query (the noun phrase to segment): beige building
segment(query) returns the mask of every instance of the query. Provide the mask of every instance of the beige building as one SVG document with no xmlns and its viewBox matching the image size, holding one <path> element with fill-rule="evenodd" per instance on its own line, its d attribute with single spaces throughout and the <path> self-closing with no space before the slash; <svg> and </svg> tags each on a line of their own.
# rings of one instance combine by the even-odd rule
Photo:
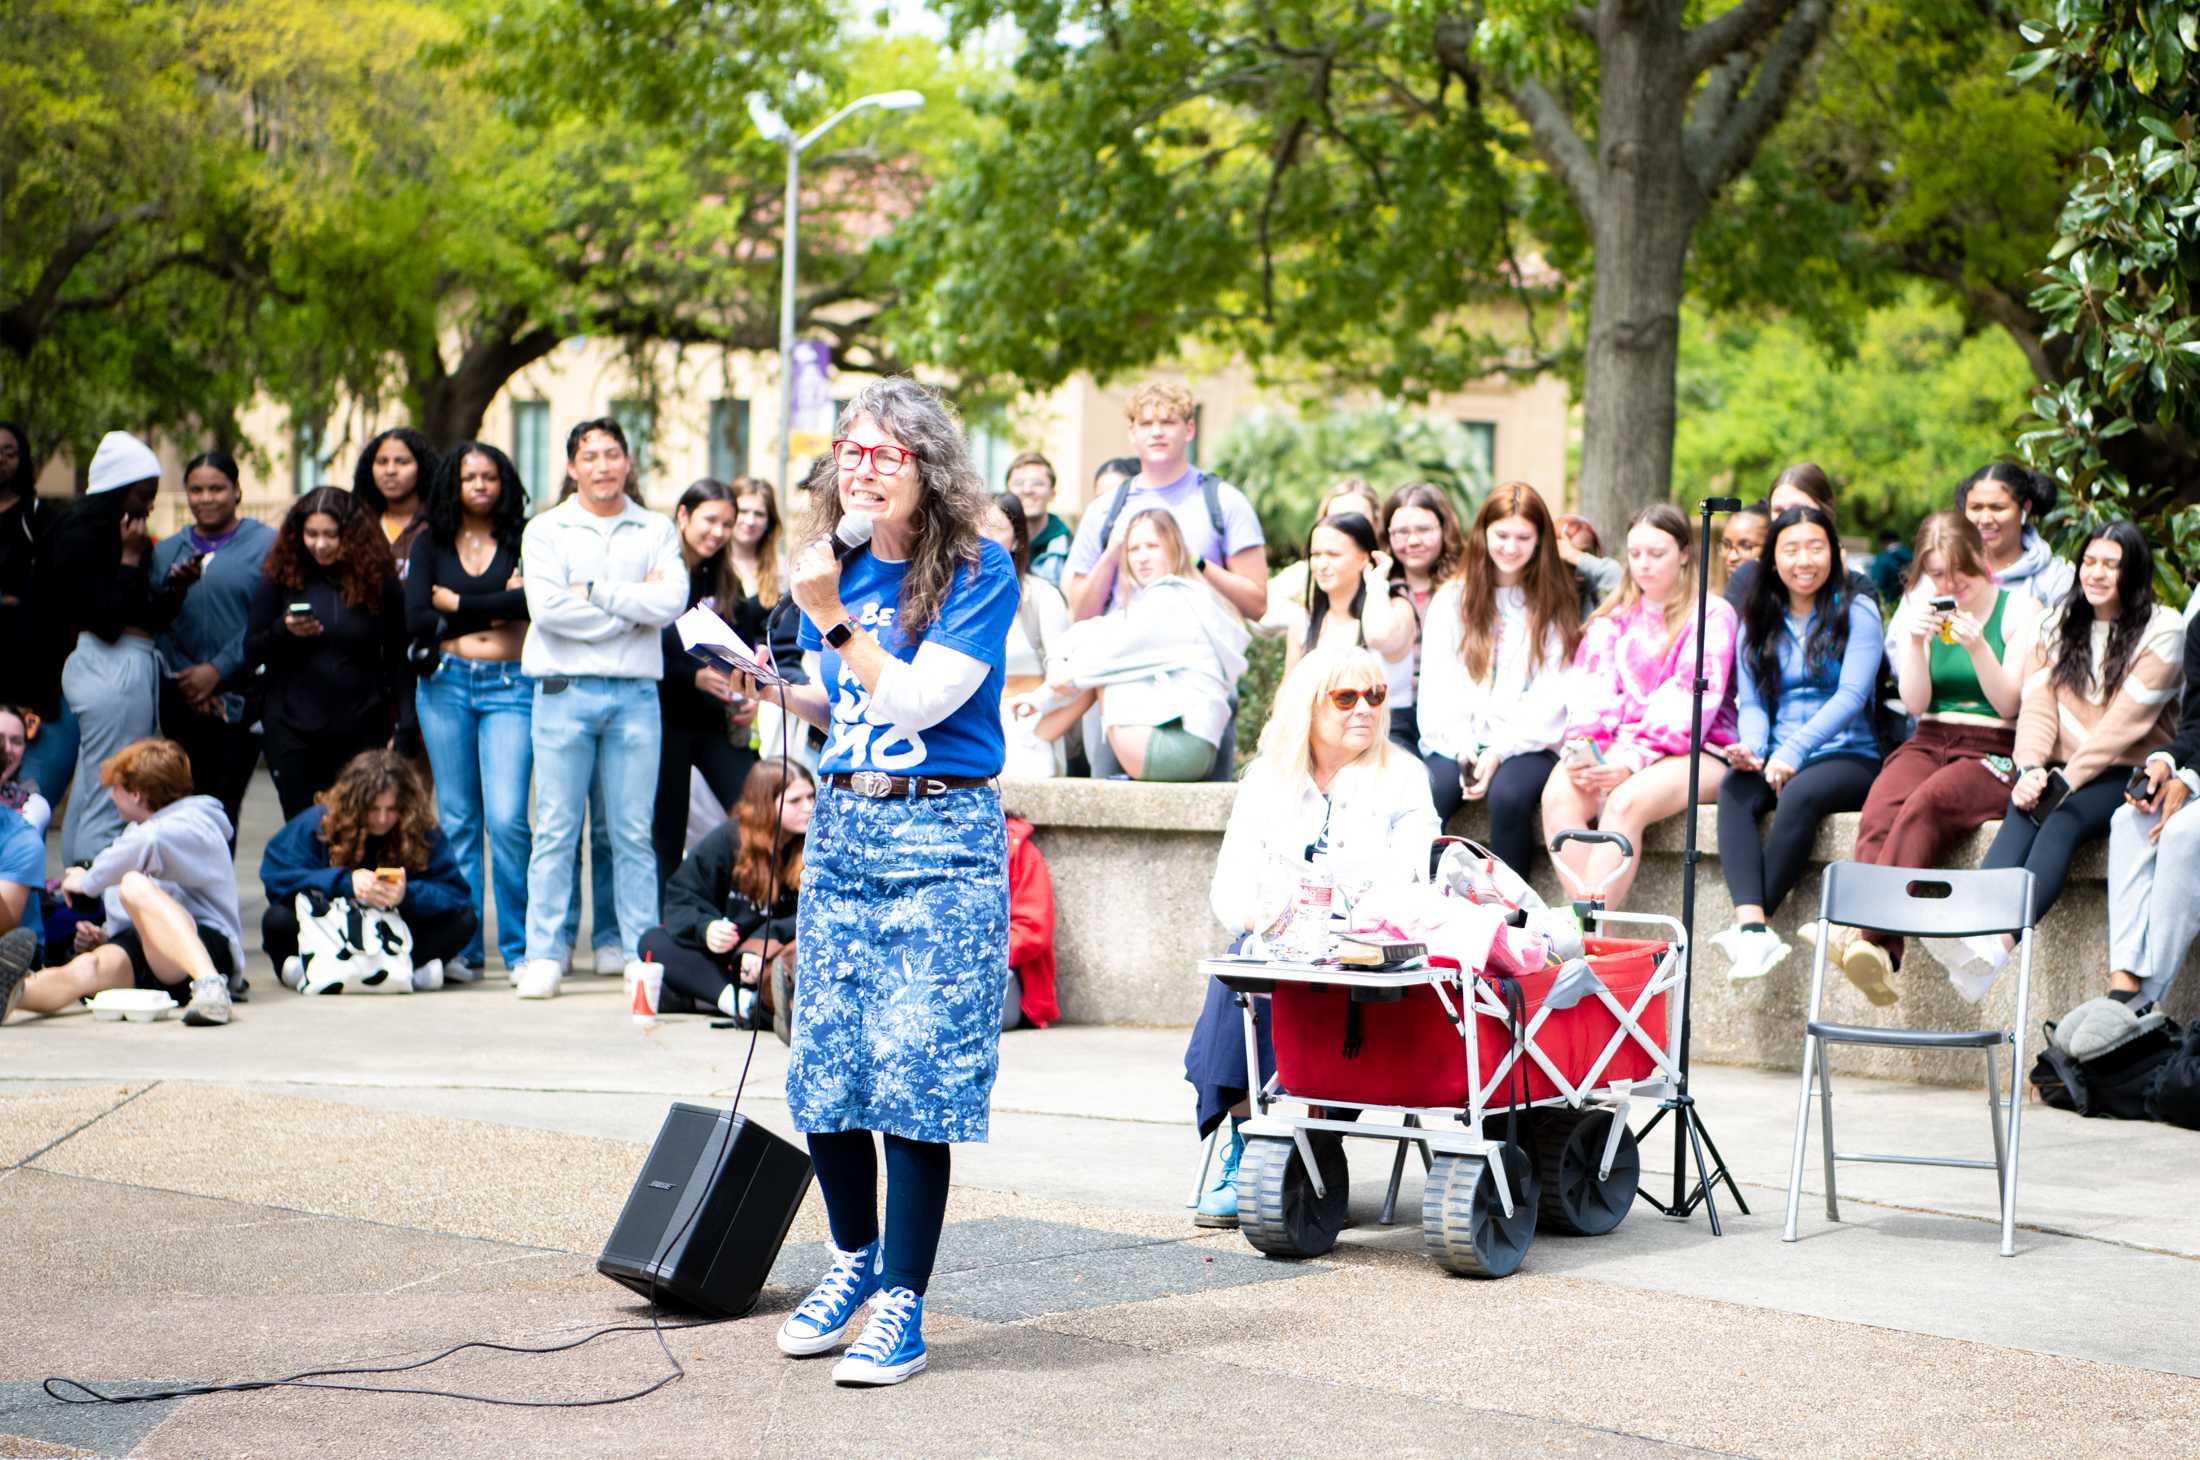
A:
<svg viewBox="0 0 2200 1460">
<path fill-rule="evenodd" d="M 652 505 L 666 509 L 697 477 L 775 476 L 778 468 L 778 363 L 775 356 L 665 347 L 654 361 L 659 387 L 653 406 L 620 352 L 606 341 L 573 338 L 515 378 L 495 400 L 482 424 L 481 437 L 507 450 L 539 505 L 554 500 L 562 483 L 565 434 L 576 421 L 608 413 L 622 420 L 641 460 L 643 493 Z M 1056 510 L 1073 517 L 1089 496 L 1093 473 L 1104 460 L 1130 452 L 1121 404 L 1138 376 L 1101 386 L 1081 375 L 1045 396 L 1018 403 L 1005 426 L 972 430 L 972 454 L 989 484 L 1001 484 L 1009 459 L 1027 449 L 1040 450 L 1056 465 L 1062 482 Z M 1479 460 L 1460 464 L 1470 474 L 1491 481 L 1523 479 L 1557 495 L 1564 483 L 1571 407 L 1564 382 L 1549 378 L 1522 385 L 1499 381 L 1430 401 L 1423 414 L 1464 425 Z M 268 404 L 249 412 L 241 423 L 262 464 L 245 463 L 247 512 L 273 523 L 302 492 L 323 484 L 349 486 L 358 452 L 376 432 L 403 419 L 396 412 L 342 408 L 318 431 L 295 431 L 285 411 Z M 1249 370 L 1156 369 L 1189 378 L 1201 401 L 1195 459 L 1255 411 L 1293 411 L 1300 399 L 1256 386 Z M 154 531 L 171 532 L 184 519 L 181 490 L 166 490 L 155 510 Z M 59 460 L 40 479 L 42 493 L 70 495 L 74 468 Z M 179 489 L 181 464 L 193 452 L 163 441 L 159 451 Z M 1376 397 L 1359 394 L 1334 401 L 1341 408 L 1372 405 Z M 843 400 L 862 378 L 850 375 Z"/>
</svg>

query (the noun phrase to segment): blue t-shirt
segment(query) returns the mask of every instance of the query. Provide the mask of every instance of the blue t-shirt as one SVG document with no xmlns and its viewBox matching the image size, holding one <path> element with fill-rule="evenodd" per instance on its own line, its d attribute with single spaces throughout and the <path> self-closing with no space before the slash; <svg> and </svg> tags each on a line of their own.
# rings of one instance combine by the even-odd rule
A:
<svg viewBox="0 0 2200 1460">
<path fill-rule="evenodd" d="M 18 812 L 10 808 L 0 808 L 0 882 L 13 883 L 30 889 L 20 925 L 42 932 L 42 908 L 41 895 L 45 880 L 45 846 L 43 838 L 33 830 Z"/>
<path fill-rule="evenodd" d="M 885 722 L 871 711 L 871 694 L 853 674 L 844 674 L 840 655 L 824 647 L 818 630 L 805 616 L 799 628 L 799 642 L 804 651 L 823 649 L 821 678 L 831 707 L 832 731 L 818 767 L 824 775 L 873 769 L 900 776 L 997 776 L 1005 763 L 1005 741 L 1000 722 L 1007 632 L 1019 605 L 1020 591 L 1010 554 L 993 542 L 984 541 L 976 578 L 961 567 L 922 642 L 934 642 L 989 665 L 989 673 L 976 691 L 942 721 L 922 731 Z M 904 635 L 896 621 L 907 562 L 883 562 L 866 550 L 844 563 L 839 593 L 855 624 L 870 631 L 894 658 L 912 662 L 919 646 Z"/>
</svg>

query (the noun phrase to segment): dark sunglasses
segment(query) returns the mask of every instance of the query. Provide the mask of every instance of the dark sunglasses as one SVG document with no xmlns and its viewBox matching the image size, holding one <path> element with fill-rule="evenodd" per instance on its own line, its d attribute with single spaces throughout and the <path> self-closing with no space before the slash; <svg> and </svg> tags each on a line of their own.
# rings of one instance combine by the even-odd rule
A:
<svg viewBox="0 0 2200 1460">
<path fill-rule="evenodd" d="M 1327 692 L 1327 698 L 1338 711 L 1349 712 L 1355 709 L 1363 697 L 1370 708 L 1381 708 L 1387 697 L 1387 686 L 1377 685 L 1365 689 L 1349 688 L 1334 689 Z"/>
</svg>

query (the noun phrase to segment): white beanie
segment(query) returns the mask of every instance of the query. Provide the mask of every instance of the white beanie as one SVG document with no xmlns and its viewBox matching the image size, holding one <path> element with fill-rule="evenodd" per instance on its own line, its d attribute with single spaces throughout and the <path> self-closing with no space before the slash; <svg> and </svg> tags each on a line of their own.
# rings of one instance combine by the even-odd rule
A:
<svg viewBox="0 0 2200 1460">
<path fill-rule="evenodd" d="M 109 431 L 101 440 L 90 467 L 87 494 L 96 494 L 118 489 L 162 476 L 161 465 L 155 453 L 135 436 L 123 431 Z"/>
</svg>

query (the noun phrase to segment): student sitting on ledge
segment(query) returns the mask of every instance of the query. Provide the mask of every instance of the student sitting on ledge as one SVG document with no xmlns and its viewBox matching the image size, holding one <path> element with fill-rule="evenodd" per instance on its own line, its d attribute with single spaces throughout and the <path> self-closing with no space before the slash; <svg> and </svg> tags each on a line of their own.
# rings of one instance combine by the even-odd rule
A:
<svg viewBox="0 0 2200 1460">
<path fill-rule="evenodd" d="M 415 990 L 441 988 L 444 962 L 459 957 L 479 927 L 471 890 L 435 820 L 427 794 L 409 765 L 393 750 L 371 750 L 355 756 L 311 807 L 289 821 L 267 845 L 260 871 L 269 904 L 262 921 L 263 945 L 286 987 L 302 988 L 296 897 L 303 892 L 350 899 L 357 907 L 393 912 L 411 933 Z"/>
</svg>

